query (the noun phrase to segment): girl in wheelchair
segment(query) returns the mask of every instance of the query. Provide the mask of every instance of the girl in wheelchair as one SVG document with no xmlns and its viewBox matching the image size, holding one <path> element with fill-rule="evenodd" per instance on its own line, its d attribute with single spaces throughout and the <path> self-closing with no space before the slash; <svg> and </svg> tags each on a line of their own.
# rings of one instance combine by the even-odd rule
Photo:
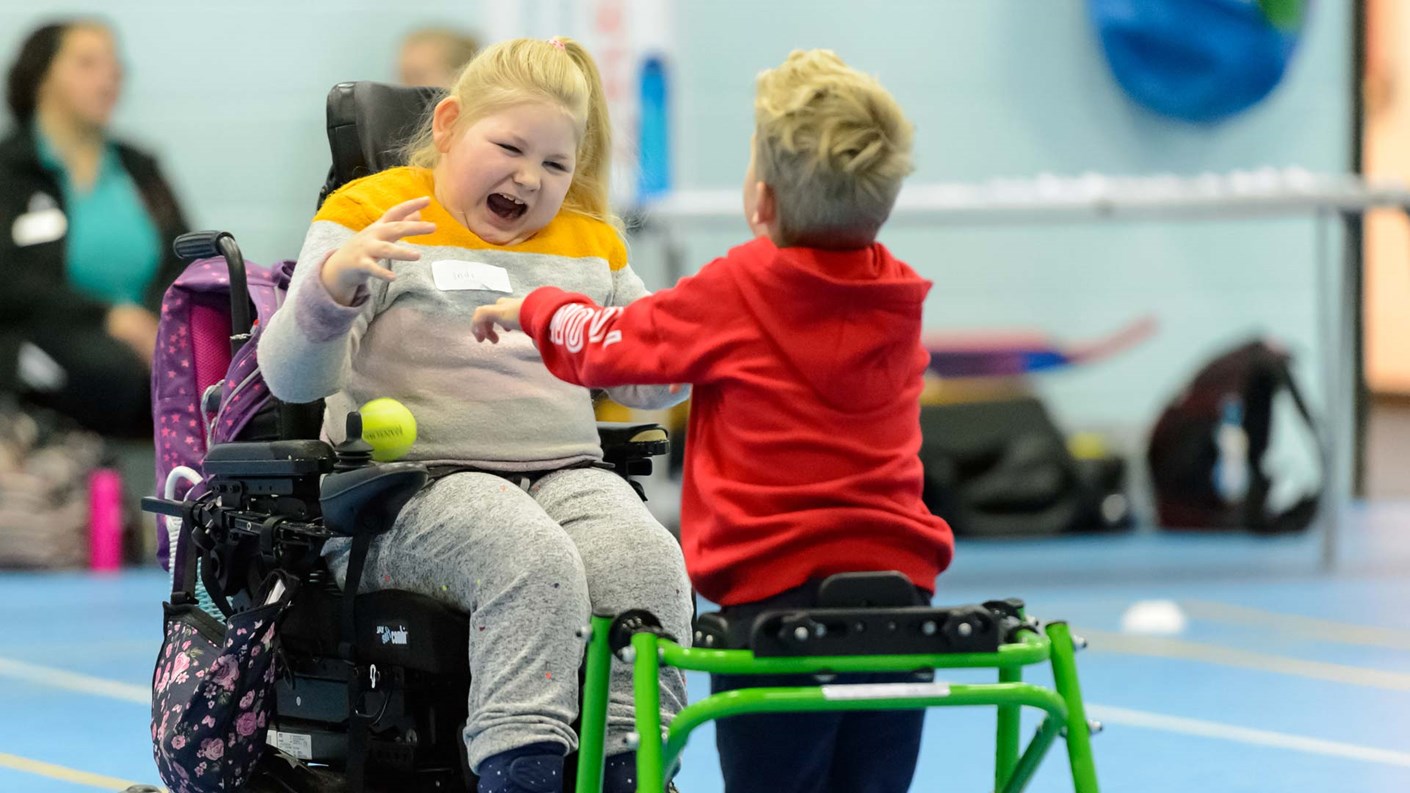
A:
<svg viewBox="0 0 1410 793">
<path fill-rule="evenodd" d="M 392 529 L 376 538 L 366 560 L 363 588 L 399 588 L 432 596 L 469 612 L 471 681 L 464 741 L 483 793 L 561 791 L 563 756 L 574 748 L 581 642 L 574 634 L 594 610 L 649 609 L 676 637 L 690 634 L 691 592 L 678 546 L 623 479 L 603 469 L 589 390 L 554 378 L 524 335 L 495 346 L 476 344 L 470 328 L 475 308 L 549 284 L 590 296 L 601 305 L 624 306 L 648 293 L 628 264 L 619 224 L 607 208 L 611 133 L 600 79 L 591 57 L 574 41 L 518 39 L 488 48 L 468 65 L 412 145 L 408 164 L 352 182 L 325 201 L 306 236 L 286 302 L 272 318 L 259 344 L 260 365 L 273 395 L 289 403 L 326 399 L 324 427 L 331 441 L 340 441 L 345 415 L 370 398 L 390 395 L 407 405 L 417 417 L 419 440 L 409 456 L 430 468 L 434 481 L 404 508 Z M 609 704 L 606 792 L 634 789 L 628 735 L 633 726 L 630 669 L 615 669 Z M 685 398 L 680 388 L 627 386 L 608 391 L 627 406 L 661 409 Z M 662 719 L 669 720 L 685 704 L 684 678 L 678 670 L 662 670 Z M 346 540 L 328 543 L 329 565 L 342 582 L 347 566 Z"/>
</svg>

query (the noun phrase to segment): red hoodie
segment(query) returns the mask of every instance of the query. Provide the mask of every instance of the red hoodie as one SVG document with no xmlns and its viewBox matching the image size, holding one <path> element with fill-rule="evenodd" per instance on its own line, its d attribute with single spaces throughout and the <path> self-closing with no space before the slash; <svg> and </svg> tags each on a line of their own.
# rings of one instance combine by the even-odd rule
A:
<svg viewBox="0 0 1410 793">
<path fill-rule="evenodd" d="M 921 498 L 919 399 L 927 357 L 920 344 L 922 302 L 931 285 L 879 244 L 850 252 L 778 247 L 763 237 L 739 247 L 676 285 L 621 308 L 600 308 L 586 297 L 547 287 L 532 291 L 521 308 L 521 323 L 555 376 L 585 386 L 690 383 L 693 387 L 683 485 L 682 540 L 688 570 L 698 591 L 721 606 L 758 601 L 818 577 L 846 571 L 899 570 L 927 591 L 952 558 L 953 542 L 949 526 L 926 509 Z"/>
</svg>

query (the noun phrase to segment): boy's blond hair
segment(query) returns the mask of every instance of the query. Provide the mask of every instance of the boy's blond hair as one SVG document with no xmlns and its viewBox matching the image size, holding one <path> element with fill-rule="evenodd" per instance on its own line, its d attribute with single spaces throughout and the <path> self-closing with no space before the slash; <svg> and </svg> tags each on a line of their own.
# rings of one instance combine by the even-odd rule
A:
<svg viewBox="0 0 1410 793">
<path fill-rule="evenodd" d="M 776 198 L 779 232 L 786 242 L 821 247 L 849 247 L 870 244 L 891 211 L 903 178 L 913 170 L 911 155 L 913 128 L 892 96 L 872 77 L 848 67 L 835 53 L 827 50 L 794 51 L 782 65 L 762 72 L 757 79 L 755 107 L 755 175 L 772 189 Z"/>
<path fill-rule="evenodd" d="M 621 222 L 609 208 L 609 186 L 612 133 L 606 100 L 597 66 L 589 53 L 576 41 L 562 36 L 549 40 L 521 38 L 497 43 L 479 52 L 464 68 L 449 93 L 459 98 L 462 108 L 455 127 L 455 135 L 480 119 L 514 106 L 531 102 L 544 102 L 564 108 L 575 121 L 578 140 L 576 166 L 562 207 L 610 223 L 620 230 Z M 433 169 L 441 158 L 432 136 L 431 118 L 428 114 L 419 133 L 407 146 L 407 164 Z"/>
</svg>

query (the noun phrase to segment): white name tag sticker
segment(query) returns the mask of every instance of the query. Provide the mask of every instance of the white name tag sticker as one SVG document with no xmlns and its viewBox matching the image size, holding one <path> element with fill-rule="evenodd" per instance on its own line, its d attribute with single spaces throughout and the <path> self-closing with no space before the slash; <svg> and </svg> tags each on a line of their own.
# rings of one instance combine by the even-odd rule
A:
<svg viewBox="0 0 1410 793">
<path fill-rule="evenodd" d="M 12 228 L 12 237 L 17 247 L 23 247 L 55 241 L 63 237 L 67 230 L 67 218 L 59 208 L 48 208 L 21 214 L 14 222 Z"/>
<path fill-rule="evenodd" d="M 919 683 L 844 684 L 819 686 L 820 690 L 826 700 L 867 700 L 948 697 L 950 692 L 949 684 L 941 682 Z"/>
<path fill-rule="evenodd" d="M 445 291 L 478 290 L 509 294 L 513 292 L 507 269 L 486 263 L 451 260 L 434 261 L 431 266 L 434 283 L 438 289 Z"/>
</svg>

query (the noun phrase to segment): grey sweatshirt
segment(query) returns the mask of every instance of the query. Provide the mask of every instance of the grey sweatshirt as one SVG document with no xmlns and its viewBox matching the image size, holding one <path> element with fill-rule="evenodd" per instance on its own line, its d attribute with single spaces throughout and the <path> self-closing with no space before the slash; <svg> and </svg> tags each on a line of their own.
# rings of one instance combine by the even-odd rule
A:
<svg viewBox="0 0 1410 793">
<path fill-rule="evenodd" d="M 470 332 L 474 308 L 549 285 L 584 294 L 601 305 L 623 306 L 649 293 L 627 263 L 625 246 L 617 232 L 605 223 L 565 210 L 529 240 L 513 246 L 494 246 L 470 232 L 434 200 L 420 215 L 438 226 L 434 233 L 401 241 L 423 254 L 416 262 L 382 261 L 398 277 L 391 283 L 371 278 L 348 307 L 336 302 L 321 283 L 320 269 L 334 251 L 396 204 L 434 192 L 430 170 L 398 167 L 351 183 L 325 201 L 306 236 L 288 295 L 262 335 L 258 351 L 261 370 L 274 396 L 296 404 L 326 398 L 324 432 L 333 443 L 342 440 L 346 414 L 371 399 L 391 396 L 406 405 L 417 419 L 418 439 L 406 459 L 507 471 L 545 470 L 601 458 L 589 390 L 559 380 L 546 369 L 529 337 L 521 333 L 502 334 L 499 344 L 478 343 Z M 688 391 L 673 395 L 663 386 L 634 386 L 609 390 L 610 397 L 629 407 L 658 410 L 684 400 Z"/>
</svg>

